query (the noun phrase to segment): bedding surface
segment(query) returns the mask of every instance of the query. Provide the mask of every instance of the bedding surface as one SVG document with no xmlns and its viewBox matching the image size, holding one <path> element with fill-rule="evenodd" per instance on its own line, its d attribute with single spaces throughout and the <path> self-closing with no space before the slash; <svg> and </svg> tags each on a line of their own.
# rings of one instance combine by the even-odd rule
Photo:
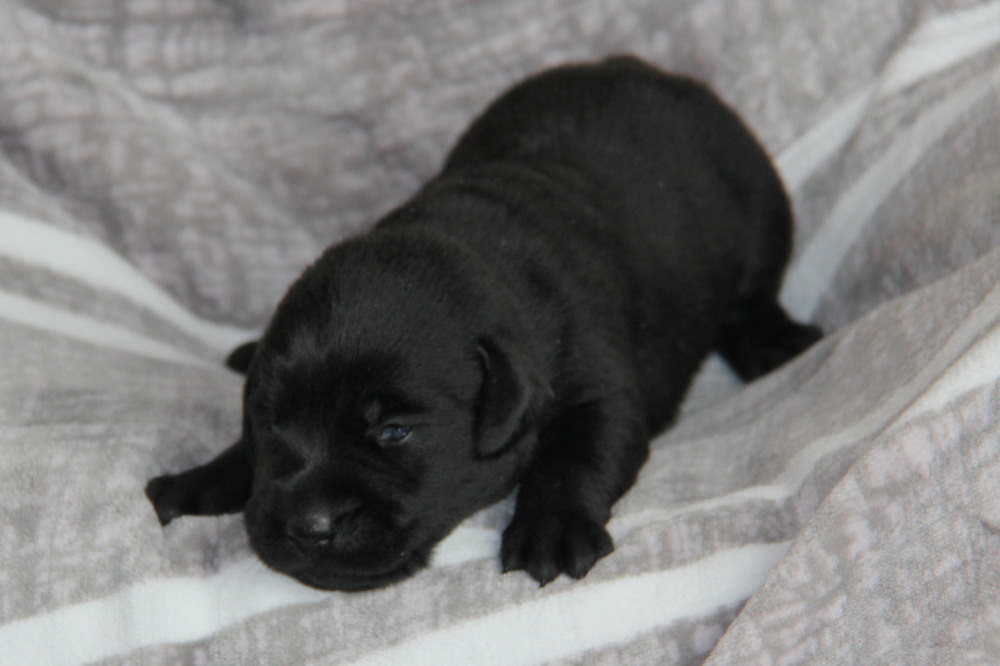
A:
<svg viewBox="0 0 1000 666">
<path fill-rule="evenodd" d="M 484 2 L 347 0 L 0 0 L 0 664 L 556 664 L 985 663 L 1000 656 L 1000 1 L 820 0 L 807 4 L 772 0 L 568 0 Z M 706 82 L 743 115 L 776 160 L 797 209 L 796 249 L 781 298 L 793 315 L 822 325 L 828 337 L 786 368 L 743 387 L 717 358 L 707 362 L 675 427 L 658 437 L 638 483 L 615 508 L 609 527 L 618 548 L 579 583 L 560 579 L 542 589 L 520 572 L 501 576 L 496 555 L 510 500 L 468 519 L 438 548 L 431 568 L 387 590 L 353 594 L 317 592 L 262 567 L 249 549 L 239 516 L 179 519 L 162 530 L 142 491 L 147 478 L 205 462 L 238 436 L 242 380 L 221 365 L 228 350 L 258 333 L 289 283 L 327 244 L 362 231 L 434 173 L 460 130 L 500 90 L 544 66 L 625 51 Z"/>
</svg>

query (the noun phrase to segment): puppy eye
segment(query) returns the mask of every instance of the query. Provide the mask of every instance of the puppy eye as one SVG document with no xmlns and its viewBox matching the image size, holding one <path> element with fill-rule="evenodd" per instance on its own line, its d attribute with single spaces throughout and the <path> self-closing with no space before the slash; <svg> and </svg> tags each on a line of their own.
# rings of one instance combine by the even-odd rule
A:
<svg viewBox="0 0 1000 666">
<path fill-rule="evenodd" d="M 383 443 L 399 443 L 407 439 L 411 432 L 411 427 L 399 425 L 391 424 L 384 426 L 378 434 L 379 441 Z"/>
</svg>

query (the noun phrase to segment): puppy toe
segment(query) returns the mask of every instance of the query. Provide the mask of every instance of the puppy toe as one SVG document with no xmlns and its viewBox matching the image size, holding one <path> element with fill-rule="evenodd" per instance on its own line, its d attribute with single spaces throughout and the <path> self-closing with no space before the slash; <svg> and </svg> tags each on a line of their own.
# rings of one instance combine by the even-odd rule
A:
<svg viewBox="0 0 1000 666">
<path fill-rule="evenodd" d="M 560 572 L 555 541 L 551 537 L 551 525 L 545 524 L 550 521 L 534 521 L 515 518 L 504 532 L 501 553 L 503 572 L 523 570 L 543 586 L 555 579 Z"/>
<path fill-rule="evenodd" d="M 525 562 L 524 570 L 542 587 L 553 581 L 560 575 L 561 571 L 560 565 L 556 556 L 552 549 L 543 547 L 540 551 L 527 558 Z"/>
<path fill-rule="evenodd" d="M 507 573 L 518 570 L 524 569 L 525 564 L 523 552 L 524 552 L 524 541 L 526 536 L 523 530 L 518 530 L 512 525 L 505 530 L 502 538 L 501 555 L 502 572 Z"/>
<path fill-rule="evenodd" d="M 522 569 L 543 586 L 555 579 L 561 573 L 553 540 L 543 535 L 545 528 L 527 521 L 515 521 L 504 532 L 501 554 L 504 573 Z"/>
<path fill-rule="evenodd" d="M 579 579 L 586 575 L 598 560 L 610 554 L 614 549 L 613 541 L 604 527 L 595 523 L 589 523 L 582 527 L 576 532 L 570 535 L 564 545 L 563 556 L 563 570 L 574 579 Z"/>
</svg>

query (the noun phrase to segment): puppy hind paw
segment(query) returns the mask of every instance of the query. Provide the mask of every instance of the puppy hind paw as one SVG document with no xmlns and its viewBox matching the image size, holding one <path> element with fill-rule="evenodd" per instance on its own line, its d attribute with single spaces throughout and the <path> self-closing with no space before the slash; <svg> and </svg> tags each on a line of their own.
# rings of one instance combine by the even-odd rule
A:
<svg viewBox="0 0 1000 666">
<path fill-rule="evenodd" d="M 755 331 L 750 334 L 742 329 L 736 335 L 724 330 L 719 348 L 726 360 L 744 381 L 751 381 L 780 367 L 803 352 L 823 337 L 821 330 L 815 326 L 789 321 L 777 330 Z"/>
<path fill-rule="evenodd" d="M 575 579 L 579 579 L 586 575 L 597 561 L 612 552 L 614 548 L 611 537 L 602 525 L 583 516 L 562 514 L 557 514 L 525 519 L 516 516 L 504 533 L 501 554 L 503 573 L 516 570 L 524 570 L 543 587 L 563 573 Z"/>
<path fill-rule="evenodd" d="M 783 365 L 803 352 L 823 337 L 819 327 L 792 322 L 771 340 L 764 344 L 759 352 L 758 369 L 759 374 L 765 374 Z"/>
<path fill-rule="evenodd" d="M 811 346 L 823 337 L 823 333 L 819 327 L 812 325 L 792 322 L 784 331 L 780 339 L 782 344 L 792 356 L 797 355 Z"/>
</svg>

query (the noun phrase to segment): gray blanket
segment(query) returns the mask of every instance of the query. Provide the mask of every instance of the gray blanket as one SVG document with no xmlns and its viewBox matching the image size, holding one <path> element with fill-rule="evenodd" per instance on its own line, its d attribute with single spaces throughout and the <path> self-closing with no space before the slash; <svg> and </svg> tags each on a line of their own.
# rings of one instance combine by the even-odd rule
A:
<svg viewBox="0 0 1000 666">
<path fill-rule="evenodd" d="M 742 0 L 506 0 L 502 2 L 339 0 L 0 0 L 0 664 L 556 664 L 985 663 L 1000 656 L 1000 1 Z M 463 125 L 502 88 L 545 65 L 626 51 L 706 81 L 743 114 L 775 157 L 795 202 L 799 232 L 782 300 L 798 317 L 820 323 L 829 337 L 786 368 L 744 387 L 714 358 L 706 364 L 675 428 L 660 436 L 635 488 L 616 506 L 610 527 L 618 548 L 579 583 L 561 579 L 541 590 L 523 573 L 500 575 L 496 555 L 509 501 L 469 519 L 439 547 L 432 567 L 400 585 L 364 594 L 319 593 L 263 568 L 250 553 L 238 516 L 181 519 L 162 530 L 141 490 L 148 477 L 201 463 L 235 439 L 242 380 L 220 366 L 226 350 L 259 331 L 288 283 L 325 245 L 365 228 L 433 173 Z"/>
</svg>

